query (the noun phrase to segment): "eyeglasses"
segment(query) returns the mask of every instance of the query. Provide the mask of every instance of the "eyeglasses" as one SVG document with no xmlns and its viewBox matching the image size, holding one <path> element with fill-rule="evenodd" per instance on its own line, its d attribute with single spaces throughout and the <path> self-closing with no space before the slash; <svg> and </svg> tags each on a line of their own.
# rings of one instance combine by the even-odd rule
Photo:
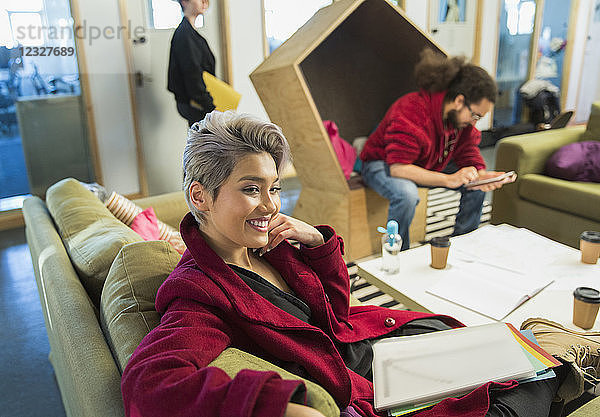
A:
<svg viewBox="0 0 600 417">
<path fill-rule="evenodd" d="M 466 106 L 471 113 L 471 119 L 475 122 L 476 122 L 483 118 L 483 116 L 475 112 L 473 112 L 469 104 L 466 104 Z"/>
</svg>

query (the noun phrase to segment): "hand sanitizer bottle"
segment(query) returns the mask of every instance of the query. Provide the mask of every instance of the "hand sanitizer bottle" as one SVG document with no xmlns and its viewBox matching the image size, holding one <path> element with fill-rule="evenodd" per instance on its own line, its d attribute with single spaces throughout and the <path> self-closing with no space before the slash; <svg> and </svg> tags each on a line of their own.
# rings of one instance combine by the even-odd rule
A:
<svg viewBox="0 0 600 417">
<path fill-rule="evenodd" d="M 387 228 L 382 237 L 382 270 L 389 274 L 394 274 L 399 272 L 400 266 L 400 256 L 399 256 L 402 244 L 402 239 L 398 233 L 398 223 L 394 220 L 390 220 L 387 224 Z"/>
</svg>

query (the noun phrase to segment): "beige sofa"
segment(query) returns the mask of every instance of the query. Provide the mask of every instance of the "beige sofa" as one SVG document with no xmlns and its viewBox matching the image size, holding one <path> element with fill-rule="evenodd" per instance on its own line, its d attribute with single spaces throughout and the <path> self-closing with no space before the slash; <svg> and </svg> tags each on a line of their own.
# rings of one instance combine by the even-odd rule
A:
<svg viewBox="0 0 600 417">
<path fill-rule="evenodd" d="M 168 243 L 161 241 L 145 241 L 114 217 L 95 196 L 76 180 L 66 179 L 54 185 L 48 190 L 45 202 L 35 196 L 26 200 L 23 209 L 26 225 L 26 234 L 31 254 L 51 350 L 49 358 L 54 368 L 66 413 L 69 417 L 123 417 L 124 413 L 120 388 L 121 372 L 139 342 L 159 321 L 159 316 L 154 307 L 155 292 L 181 257 Z M 242 369 L 274 370 L 287 380 L 300 378 L 259 358 L 229 347 L 211 365 L 224 369 L 231 377 Z M 135 201 L 142 208 L 153 206 L 158 218 L 175 228 L 187 210 L 182 193 L 178 192 Z M 308 405 L 320 410 L 327 417 L 339 417 L 339 409 L 329 394 L 318 385 L 306 380 Z M 576 412 L 577 417 L 600 415 L 600 404 L 587 404 L 587 412 Z"/>
<path fill-rule="evenodd" d="M 492 217 L 492 224 L 507 223 L 520 227 L 524 227 L 555 240 L 574 247 L 578 247 L 580 233 L 585 230 L 600 230 L 600 184 L 569 181 L 545 176 L 544 171 L 546 162 L 555 151 L 568 144 L 586 140 L 600 140 L 600 101 L 593 105 L 587 127 L 580 126 L 564 128 L 505 138 L 497 144 L 496 169 L 504 171 L 514 170 L 519 174 L 515 184 L 494 191 Z"/>
<path fill-rule="evenodd" d="M 97 197 L 76 180 L 66 179 L 54 185 L 48 190 L 45 202 L 35 196 L 27 199 L 23 206 L 27 240 L 30 249 L 51 350 L 49 358 L 54 368 L 66 413 L 70 417 L 125 416 L 120 389 L 121 372 L 139 342 L 159 321 L 159 315 L 154 308 L 154 299 L 158 288 L 181 257 L 166 241 L 144 241 L 134 232 L 114 217 Z M 287 379 L 301 379 L 259 358 L 229 347 L 212 363 L 232 376 L 242 369 L 274 370 Z M 142 208 L 153 206 L 158 218 L 175 228 L 188 210 L 182 193 L 178 192 L 135 201 Z M 308 404 L 330 417 L 339 417 L 339 409 L 329 394 L 319 386 L 306 380 Z"/>
</svg>

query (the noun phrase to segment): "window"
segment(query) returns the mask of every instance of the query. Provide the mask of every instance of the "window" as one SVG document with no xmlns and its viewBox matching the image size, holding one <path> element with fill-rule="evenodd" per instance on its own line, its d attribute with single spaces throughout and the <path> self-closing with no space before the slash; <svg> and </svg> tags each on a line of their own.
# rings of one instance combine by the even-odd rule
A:
<svg viewBox="0 0 600 417">
<path fill-rule="evenodd" d="M 177 1 L 171 0 L 149 0 L 148 3 L 150 14 L 150 27 L 157 29 L 167 29 L 176 28 L 184 17 L 180 6 Z M 200 15 L 195 22 L 195 27 L 199 28 L 204 26 L 204 16 Z"/>
<path fill-rule="evenodd" d="M 1 7 L 8 11 L 33 11 L 38 12 L 43 9 L 43 0 L 2 0 L 3 6 Z"/>
<path fill-rule="evenodd" d="M 269 45 L 269 53 L 271 53 L 285 41 L 321 8 L 332 3 L 332 0 L 264 0 L 265 10 L 265 24 L 266 34 Z"/>
<path fill-rule="evenodd" d="M 13 45 L 12 34 L 10 28 L 10 23 L 7 11 L 0 7 L 0 46 L 5 46 L 12 49 Z"/>
<path fill-rule="evenodd" d="M 42 18 L 40 13 L 20 12 L 9 12 L 10 24 L 12 35 L 13 45 L 17 44 L 27 46 L 41 46 L 45 44 L 44 28 L 42 24 Z"/>
<path fill-rule="evenodd" d="M 19 0 L 5 0 L 1 2 L 0 11 L 0 46 L 5 46 L 9 48 L 13 48 L 19 44 L 29 46 L 36 46 L 43 45 L 45 40 L 43 30 L 42 18 L 43 4 L 43 0 L 31 0 L 27 1 Z"/>
<path fill-rule="evenodd" d="M 505 0 L 505 7 L 508 15 L 507 22 L 507 27 L 511 36 L 512 35 L 531 34 L 533 31 L 535 16 L 536 5 L 534 1 Z"/>
<path fill-rule="evenodd" d="M 23 148 L 27 135 L 34 138 L 36 131 L 31 126 L 36 126 L 44 132 L 44 140 L 53 140 L 57 143 L 65 143 L 70 132 L 82 132 L 74 136 L 73 144 L 87 140 L 87 127 L 85 121 L 85 108 L 81 108 L 79 77 L 76 54 L 64 56 L 49 55 L 46 48 L 36 48 L 40 46 L 55 47 L 74 47 L 75 42 L 72 29 L 73 21 L 68 0 L 0 0 L 0 212 L 20 208 L 24 200 L 33 189 L 39 192 L 46 177 L 58 177 L 46 169 L 69 167 L 70 174 L 65 175 L 80 177 L 87 182 L 91 177 L 83 177 L 80 166 L 87 170 L 86 175 L 92 172 L 90 165 L 79 158 L 74 162 L 60 157 L 60 147 L 55 147 L 59 152 L 45 152 L 31 146 Z M 57 122 L 48 116 L 55 98 L 62 102 L 67 101 L 74 103 L 61 116 L 67 130 L 53 132 Z M 17 101 L 23 102 L 23 117 L 35 122 L 24 124 L 25 129 L 21 130 L 17 121 Z M 26 160 L 35 161 L 30 172 Z M 36 163 L 41 160 L 54 162 L 47 165 Z M 43 57 L 35 55 L 38 49 L 40 54 L 47 53 Z M 87 145 L 81 143 L 82 148 L 87 149 Z M 43 96 L 48 100 L 37 100 Z M 20 46 L 26 47 L 26 51 L 21 50 Z M 52 174 L 47 176 L 41 172 Z M 30 178 L 32 172 L 36 173 Z"/>
</svg>

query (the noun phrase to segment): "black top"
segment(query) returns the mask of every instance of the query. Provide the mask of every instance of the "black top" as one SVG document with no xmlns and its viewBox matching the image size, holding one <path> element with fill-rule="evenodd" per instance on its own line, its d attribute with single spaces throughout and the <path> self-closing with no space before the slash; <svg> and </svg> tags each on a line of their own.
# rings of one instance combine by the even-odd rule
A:
<svg viewBox="0 0 600 417">
<path fill-rule="evenodd" d="M 311 314 L 310 307 L 294 294 L 293 292 L 289 293 L 283 291 L 256 273 L 247 269 L 234 265 L 228 264 L 245 283 L 255 292 L 277 307 L 283 310 L 297 318 L 305 322 L 310 324 Z"/>
<path fill-rule="evenodd" d="M 305 322 L 311 324 L 311 308 L 294 294 L 285 292 L 254 272 L 238 266 L 229 264 L 233 271 L 254 291 L 277 307 Z M 347 367 L 367 379 L 372 380 L 372 372 L 371 368 L 373 353 L 370 342 L 367 340 L 346 344 L 337 344 L 336 346 Z M 296 364 L 284 363 L 278 363 L 278 365 L 289 371 L 307 379 L 312 379 L 307 372 Z"/>
<path fill-rule="evenodd" d="M 215 58 L 207 42 L 193 27 L 187 19 L 184 17 L 172 36 L 168 72 L 168 90 L 174 93 L 176 101 L 189 104 L 190 100 L 194 100 L 203 107 L 203 111 L 210 112 L 215 108 L 211 95 L 207 91 L 202 76 L 204 70 L 215 76 Z"/>
<path fill-rule="evenodd" d="M 293 293 L 286 293 L 254 272 L 235 265 L 228 264 L 237 275 L 254 291 L 277 307 L 305 322 L 310 324 L 311 316 L 311 308 Z M 372 381 L 372 368 L 373 352 L 370 340 L 363 340 L 352 343 L 335 343 L 337 348 L 346 366 L 356 373 Z M 402 326 L 379 338 L 395 337 L 420 334 L 450 329 L 450 327 L 437 318 L 423 318 L 414 320 Z M 276 362 L 275 364 L 297 375 L 309 380 L 314 380 L 304 368 L 295 363 L 289 362 Z"/>
</svg>

